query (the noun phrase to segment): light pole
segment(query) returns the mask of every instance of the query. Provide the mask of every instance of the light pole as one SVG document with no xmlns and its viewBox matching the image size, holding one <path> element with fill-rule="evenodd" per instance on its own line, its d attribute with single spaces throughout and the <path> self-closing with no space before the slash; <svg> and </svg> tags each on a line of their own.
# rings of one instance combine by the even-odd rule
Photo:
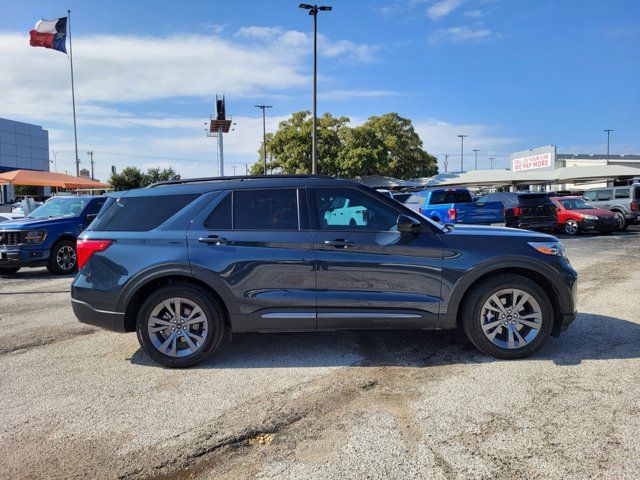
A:
<svg viewBox="0 0 640 480">
<path fill-rule="evenodd" d="M 317 129 L 316 125 L 317 121 L 317 15 L 319 11 L 332 11 L 332 6 L 323 6 L 304 4 L 300 4 L 298 8 L 309 10 L 309 15 L 313 16 L 314 20 L 314 54 L 313 93 L 313 115 L 312 138 L 312 174 L 317 174 Z"/>
<path fill-rule="evenodd" d="M 444 166 L 445 172 L 446 174 L 448 170 L 448 158 L 449 154 L 445 154 Z"/>
<path fill-rule="evenodd" d="M 266 121 L 265 112 L 267 108 L 274 108 L 270 105 L 255 105 L 256 108 L 260 108 L 262 110 L 263 124 L 263 155 L 264 175 L 268 174 L 267 173 L 267 168 L 266 145 Z"/>
<path fill-rule="evenodd" d="M 474 170 L 477 170 L 478 168 L 477 164 L 478 156 L 479 149 L 473 149 L 473 150 L 475 154 L 475 165 Z"/>
<path fill-rule="evenodd" d="M 610 133 L 615 130 L 611 129 L 606 129 L 604 130 L 607 134 L 607 150 L 606 165 L 609 165 L 610 161 Z"/>
<path fill-rule="evenodd" d="M 489 157 L 491 168 L 492 171 L 493 169 L 494 161 L 495 157 Z"/>
<path fill-rule="evenodd" d="M 460 134 L 456 135 L 461 139 L 461 170 L 459 171 L 463 172 L 464 170 L 464 138 L 467 137 L 468 137 L 468 135 Z"/>
<path fill-rule="evenodd" d="M 93 155 L 93 151 L 89 151 L 86 153 L 90 156 L 91 174 L 91 180 L 95 180 L 94 173 L 94 164 Z"/>
</svg>

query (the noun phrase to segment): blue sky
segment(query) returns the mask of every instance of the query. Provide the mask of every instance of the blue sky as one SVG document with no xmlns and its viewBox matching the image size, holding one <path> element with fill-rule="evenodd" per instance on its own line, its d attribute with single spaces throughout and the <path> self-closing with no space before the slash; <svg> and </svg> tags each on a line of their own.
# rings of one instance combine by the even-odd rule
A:
<svg viewBox="0 0 640 480">
<path fill-rule="evenodd" d="M 498 168 L 507 166 L 509 152 L 555 143 L 561 153 L 595 153 L 605 151 L 605 128 L 612 128 L 612 153 L 640 153 L 640 3 L 636 0 L 599 1 L 587 0 L 398 0 L 378 1 L 334 0 L 332 12 L 320 14 L 319 110 L 350 117 L 355 125 L 372 115 L 395 111 L 412 119 L 427 148 L 442 161 L 449 152 L 451 167 L 459 166 L 459 133 L 469 134 L 465 142 L 465 164 L 471 168 L 473 147 L 479 149 L 479 168 L 487 168 L 489 155 L 495 156 Z M 227 173 L 243 173 L 245 163 L 254 163 L 261 135 L 261 117 L 254 103 L 272 103 L 268 125 L 271 131 L 292 112 L 311 107 L 311 18 L 292 1 L 186 1 L 105 1 L 79 2 L 74 1 L 6 1 L 0 19 L 0 87 L 3 92 L 0 116 L 40 124 L 50 130 L 51 148 L 57 151 L 58 169 L 73 171 L 73 160 L 68 61 L 62 53 L 28 46 L 28 32 L 40 17 L 55 18 L 72 9 L 79 129 L 80 156 L 84 161 L 87 149 L 95 152 L 97 175 L 106 179 L 110 165 L 172 166 L 185 176 L 215 174 L 215 140 L 205 137 L 203 123 L 212 112 L 215 93 L 227 94 L 227 113 L 233 115 L 237 129 L 225 138 Z"/>
</svg>

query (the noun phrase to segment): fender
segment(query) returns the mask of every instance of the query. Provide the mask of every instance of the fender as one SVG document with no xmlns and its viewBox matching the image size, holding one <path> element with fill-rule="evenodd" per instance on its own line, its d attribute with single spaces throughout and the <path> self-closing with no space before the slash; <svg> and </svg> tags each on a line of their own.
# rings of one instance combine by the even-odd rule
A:
<svg viewBox="0 0 640 480">
<path fill-rule="evenodd" d="M 537 261 L 529 257 L 521 256 L 508 256 L 490 259 L 475 266 L 453 282 L 448 303 L 443 303 L 441 307 L 440 319 L 451 327 L 455 326 L 459 309 L 465 294 L 476 281 L 485 275 L 505 269 L 513 269 L 528 270 L 542 276 L 549 281 L 552 286 L 561 310 L 559 314 L 572 314 L 575 310 L 571 289 L 558 271 L 545 263 Z M 446 281 L 446 267 L 443 276 L 443 288 Z M 573 279 L 574 284 L 577 278 L 577 274 Z"/>
<path fill-rule="evenodd" d="M 221 298 L 230 314 L 235 314 L 239 313 L 237 306 L 236 306 L 231 293 L 221 279 L 211 272 L 198 267 L 192 267 L 187 263 L 167 263 L 165 264 L 155 265 L 138 273 L 125 284 L 122 289 L 117 301 L 117 312 L 125 312 L 128 305 L 131 300 L 141 288 L 153 281 L 160 278 L 174 276 L 180 276 L 193 278 L 200 281 L 208 286 L 216 292 Z"/>
</svg>

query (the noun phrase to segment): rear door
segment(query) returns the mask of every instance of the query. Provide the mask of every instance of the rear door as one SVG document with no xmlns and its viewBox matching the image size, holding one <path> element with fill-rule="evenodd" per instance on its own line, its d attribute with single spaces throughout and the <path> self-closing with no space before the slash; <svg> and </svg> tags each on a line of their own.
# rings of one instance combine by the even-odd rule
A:
<svg viewBox="0 0 640 480">
<path fill-rule="evenodd" d="M 431 326 L 437 319 L 441 292 L 442 245 L 437 233 L 406 234 L 398 232 L 396 226 L 398 215 L 408 213 L 399 204 L 359 188 L 342 186 L 308 189 L 310 218 L 317 266 L 318 327 L 322 329 L 363 328 L 394 328 Z M 341 221 L 333 222 L 328 214 L 335 203 L 349 205 L 352 210 L 361 212 L 364 221 L 347 224 Z"/>
<path fill-rule="evenodd" d="M 241 189 L 223 192 L 212 201 L 212 205 L 197 218 L 189 229 L 188 238 L 190 261 L 195 274 L 219 285 L 231 297 L 228 302 L 235 309 L 231 314 L 234 331 L 312 330 L 316 328 L 315 278 L 313 249 L 304 195 L 297 188 L 271 188 L 267 189 Z"/>
</svg>

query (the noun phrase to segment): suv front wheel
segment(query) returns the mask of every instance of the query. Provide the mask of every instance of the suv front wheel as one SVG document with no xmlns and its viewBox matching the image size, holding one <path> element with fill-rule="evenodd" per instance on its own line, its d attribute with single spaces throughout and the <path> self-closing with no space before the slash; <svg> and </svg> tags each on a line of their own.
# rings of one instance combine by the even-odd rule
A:
<svg viewBox="0 0 640 480">
<path fill-rule="evenodd" d="M 158 363 L 167 367 L 177 368 L 193 366 L 203 361 L 217 349 L 224 335 L 225 327 L 222 310 L 206 291 L 197 285 L 186 284 L 174 284 L 158 289 L 145 300 L 139 311 L 137 322 L 137 334 L 140 345 L 146 354 Z"/>
<path fill-rule="evenodd" d="M 548 339 L 553 327 L 553 311 L 550 300 L 542 288 L 532 280 L 518 275 L 504 274 L 489 278 L 474 288 L 465 301 L 462 311 L 462 325 L 467 336 L 475 346 L 485 353 L 498 358 L 511 359 L 524 358 L 534 353 L 542 347 Z"/>
</svg>

